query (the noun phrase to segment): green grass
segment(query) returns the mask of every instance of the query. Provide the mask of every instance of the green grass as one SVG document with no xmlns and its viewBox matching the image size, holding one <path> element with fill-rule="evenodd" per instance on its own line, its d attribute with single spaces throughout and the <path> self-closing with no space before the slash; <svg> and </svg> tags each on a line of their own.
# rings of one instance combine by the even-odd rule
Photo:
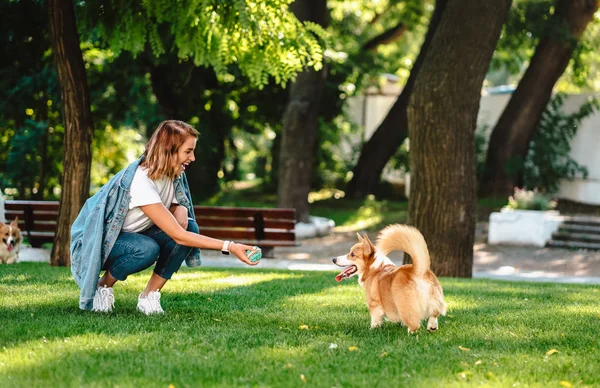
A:
<svg viewBox="0 0 600 388">
<path fill-rule="evenodd" d="M 370 321 L 362 290 L 354 280 L 336 283 L 333 272 L 309 272 L 250 269 L 182 269 L 167 286 L 162 299 L 167 315 L 147 317 L 135 311 L 136 299 L 149 275 L 148 271 L 134 276 L 116 287 L 116 313 L 99 314 L 77 310 L 79 291 L 67 269 L 36 263 L 21 263 L 0 267 L 0 387 L 73 386 L 147 386 L 151 387 L 222 386 L 317 386 L 321 387 L 476 386 L 561 386 L 600 386 L 600 286 L 521 283 L 441 278 L 450 312 L 440 320 L 440 331 L 429 334 L 422 327 L 416 335 L 409 335 L 404 327 L 387 322 L 377 330 L 369 330 Z"/>
</svg>

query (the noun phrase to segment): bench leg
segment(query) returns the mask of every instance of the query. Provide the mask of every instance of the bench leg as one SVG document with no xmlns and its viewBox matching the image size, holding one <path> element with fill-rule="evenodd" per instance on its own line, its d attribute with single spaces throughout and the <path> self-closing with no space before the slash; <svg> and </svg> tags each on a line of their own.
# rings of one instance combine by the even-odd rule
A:
<svg viewBox="0 0 600 388">
<path fill-rule="evenodd" d="M 272 247 L 264 247 L 266 248 L 261 248 L 263 258 L 274 258 L 274 248 Z"/>
</svg>

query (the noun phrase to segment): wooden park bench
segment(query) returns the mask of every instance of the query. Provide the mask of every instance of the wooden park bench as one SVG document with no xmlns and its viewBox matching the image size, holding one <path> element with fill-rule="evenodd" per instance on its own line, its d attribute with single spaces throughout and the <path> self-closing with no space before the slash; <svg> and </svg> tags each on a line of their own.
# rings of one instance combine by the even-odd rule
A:
<svg viewBox="0 0 600 388">
<path fill-rule="evenodd" d="M 283 246 L 296 246 L 295 227 L 295 209 L 285 208 L 222 207 L 212 206 L 195 206 L 194 210 L 201 234 L 214 238 L 231 240 L 242 243 L 259 246 L 263 251 L 263 257 L 272 257 L 274 247 Z M 33 247 L 40 247 L 45 243 L 53 241 L 58 215 L 59 201 L 37 201 L 5 200 L 6 220 L 11 222 L 15 217 L 19 217 L 19 225 L 23 235 Z"/>
</svg>

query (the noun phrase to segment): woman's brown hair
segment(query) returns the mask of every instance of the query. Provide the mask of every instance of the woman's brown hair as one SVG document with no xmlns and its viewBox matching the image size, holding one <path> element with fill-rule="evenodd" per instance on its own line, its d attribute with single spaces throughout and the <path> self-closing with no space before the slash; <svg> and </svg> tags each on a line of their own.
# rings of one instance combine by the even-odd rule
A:
<svg viewBox="0 0 600 388">
<path fill-rule="evenodd" d="M 176 174 L 175 158 L 179 149 L 186 140 L 190 137 L 198 138 L 199 132 L 190 125 L 182 121 L 176 120 L 167 120 L 161 122 L 147 143 L 144 153 L 145 158 L 141 165 L 148 169 L 147 176 L 153 180 L 157 180 L 163 177 L 174 179 Z"/>
</svg>

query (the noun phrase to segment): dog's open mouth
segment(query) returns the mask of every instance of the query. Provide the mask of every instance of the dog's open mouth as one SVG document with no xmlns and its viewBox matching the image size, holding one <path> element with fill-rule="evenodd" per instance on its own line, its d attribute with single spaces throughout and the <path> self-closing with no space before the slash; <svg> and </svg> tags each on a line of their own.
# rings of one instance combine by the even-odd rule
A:
<svg viewBox="0 0 600 388">
<path fill-rule="evenodd" d="M 347 278 L 354 274 L 357 270 L 357 269 L 356 265 L 352 265 L 343 269 L 336 277 L 336 281 L 339 282 L 345 278 Z"/>
</svg>

